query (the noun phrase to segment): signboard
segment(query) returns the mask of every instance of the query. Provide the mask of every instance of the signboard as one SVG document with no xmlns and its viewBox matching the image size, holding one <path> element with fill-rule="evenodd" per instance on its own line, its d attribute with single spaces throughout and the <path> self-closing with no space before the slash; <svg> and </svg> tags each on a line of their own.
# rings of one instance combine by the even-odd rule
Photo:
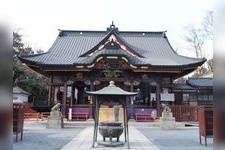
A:
<svg viewBox="0 0 225 150">
<path fill-rule="evenodd" d="M 174 102 L 174 93 L 162 93 L 160 94 L 161 98 L 161 101 L 170 101 Z"/>
<path fill-rule="evenodd" d="M 156 94 L 155 93 L 151 93 L 150 95 L 151 99 L 151 101 L 156 101 Z"/>
</svg>

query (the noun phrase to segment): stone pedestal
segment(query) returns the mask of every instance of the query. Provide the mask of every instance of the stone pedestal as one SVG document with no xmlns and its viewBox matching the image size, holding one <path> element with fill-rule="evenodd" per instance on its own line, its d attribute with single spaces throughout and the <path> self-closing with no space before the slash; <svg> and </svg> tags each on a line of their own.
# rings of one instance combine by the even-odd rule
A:
<svg viewBox="0 0 225 150">
<path fill-rule="evenodd" d="M 162 113 L 162 117 L 160 117 L 160 127 L 163 129 L 175 129 L 176 128 L 176 124 L 175 119 L 173 116 L 172 112 L 169 112 L 165 111 L 163 112 Z"/>
<path fill-rule="evenodd" d="M 59 111 L 51 111 L 50 114 L 49 118 L 48 116 L 47 124 L 47 128 L 63 128 L 63 116 L 62 118 Z"/>
</svg>

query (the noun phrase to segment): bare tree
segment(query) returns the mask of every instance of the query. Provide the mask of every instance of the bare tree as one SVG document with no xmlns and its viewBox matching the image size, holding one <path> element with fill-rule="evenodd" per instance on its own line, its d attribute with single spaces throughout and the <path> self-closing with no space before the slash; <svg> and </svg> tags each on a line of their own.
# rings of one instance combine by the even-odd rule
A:
<svg viewBox="0 0 225 150">
<path fill-rule="evenodd" d="M 185 37 L 185 41 L 187 41 L 193 49 L 195 51 L 196 57 L 203 57 L 202 46 L 203 48 L 204 40 L 204 35 L 201 29 L 200 28 L 196 28 L 192 25 L 190 25 L 186 27 L 186 29 L 188 32 L 188 33 Z"/>
<path fill-rule="evenodd" d="M 185 29 L 187 32 L 186 36 L 185 34 L 184 40 L 190 44 L 191 48 L 195 51 L 196 57 L 204 57 L 203 51 L 203 47 L 206 40 L 213 40 L 213 12 L 211 11 L 207 11 L 205 16 L 202 21 L 201 26 L 197 27 L 195 27 L 191 24 L 185 27 Z"/>
<path fill-rule="evenodd" d="M 208 11 L 207 10 L 206 15 L 203 20 L 202 23 L 203 29 L 207 38 L 211 40 L 213 40 L 213 12 L 212 11 Z"/>
<path fill-rule="evenodd" d="M 197 68 L 192 76 L 193 77 L 200 77 L 207 73 L 208 71 L 206 67 L 205 66 L 201 66 Z"/>
<path fill-rule="evenodd" d="M 209 60 L 208 59 L 207 63 L 209 70 L 209 71 L 213 72 L 213 58 Z"/>
</svg>

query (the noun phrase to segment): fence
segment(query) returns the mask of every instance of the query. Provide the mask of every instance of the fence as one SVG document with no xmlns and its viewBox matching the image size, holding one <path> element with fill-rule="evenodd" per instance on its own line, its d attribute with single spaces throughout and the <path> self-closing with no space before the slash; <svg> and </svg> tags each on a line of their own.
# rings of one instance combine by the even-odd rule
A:
<svg viewBox="0 0 225 150">
<path fill-rule="evenodd" d="M 176 121 L 198 121 L 198 106 L 193 106 L 177 105 L 171 105 L 173 106 L 168 106 L 170 107 L 173 114 L 173 117 L 174 115 Z M 161 109 L 160 115 L 161 113 L 163 109 Z"/>
</svg>

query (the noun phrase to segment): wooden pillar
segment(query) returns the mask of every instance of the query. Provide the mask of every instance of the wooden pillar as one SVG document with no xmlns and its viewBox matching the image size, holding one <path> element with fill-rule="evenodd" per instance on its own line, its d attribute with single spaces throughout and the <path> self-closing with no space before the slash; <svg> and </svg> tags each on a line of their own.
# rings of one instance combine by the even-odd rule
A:
<svg viewBox="0 0 225 150">
<path fill-rule="evenodd" d="M 77 86 L 77 103 L 75 104 L 82 104 L 81 101 L 81 93 L 80 95 L 81 91 L 79 86 Z"/>
<path fill-rule="evenodd" d="M 150 88 L 151 90 L 150 84 L 150 80 L 148 83 L 147 98 L 147 104 L 150 104 L 151 99 L 150 96 Z"/>
<path fill-rule="evenodd" d="M 64 118 L 66 115 L 66 107 L 67 93 L 67 81 L 64 81 L 63 95 L 63 99 L 62 110 L 62 114 Z"/>
<path fill-rule="evenodd" d="M 59 101 L 57 95 L 58 91 L 59 93 L 60 87 L 61 86 L 57 86 L 53 87 L 55 88 L 54 94 L 55 92 L 54 99 L 54 103 L 58 103 Z"/>
<path fill-rule="evenodd" d="M 51 105 L 52 103 L 51 99 L 52 95 L 51 97 L 52 93 L 52 86 L 50 84 L 49 86 L 48 99 L 48 105 Z"/>
<path fill-rule="evenodd" d="M 123 110 L 124 121 L 123 119 L 124 125 L 124 137 L 126 143 L 127 141 L 127 136 L 126 132 L 127 134 L 126 125 L 127 122 L 126 117 L 126 102 L 128 97 L 125 97 L 125 105 L 123 105 L 123 108 L 124 112 Z"/>
<path fill-rule="evenodd" d="M 48 105 L 51 105 L 52 106 L 54 102 L 53 99 L 52 85 L 53 81 L 52 83 L 53 79 L 51 74 L 49 81 L 49 88 L 48 101 Z"/>
<path fill-rule="evenodd" d="M 156 82 L 157 86 L 156 84 L 156 99 L 157 107 L 156 105 L 157 111 L 157 117 L 161 116 L 160 115 L 160 92 L 161 94 L 160 86 L 160 82 L 158 79 Z"/>
<path fill-rule="evenodd" d="M 131 102 L 130 115 L 130 119 L 133 119 L 133 105 L 134 97 L 132 96 L 133 97 L 129 97 L 131 98 Z M 130 92 L 133 92 L 134 88 L 133 87 L 133 81 L 131 81 L 130 90 Z"/>
<path fill-rule="evenodd" d="M 74 99 L 74 105 L 78 104 L 78 87 L 77 89 L 76 85 L 74 85 L 74 96 L 75 94 Z M 76 91 L 77 91 L 77 92 L 76 93 Z"/>
<path fill-rule="evenodd" d="M 151 84 L 150 82 L 150 86 L 149 99 L 149 106 L 152 107 L 153 107 L 153 103 L 152 105 L 153 102 L 151 98 Z"/>
<path fill-rule="evenodd" d="M 73 82 L 71 90 L 71 105 L 74 105 L 75 103 L 75 96 L 74 98 L 75 90 L 75 84 Z"/>
<path fill-rule="evenodd" d="M 52 85 L 52 94 L 51 98 L 53 106 L 55 103 L 55 87 L 56 86 Z"/>
<path fill-rule="evenodd" d="M 170 81 L 171 89 L 171 93 L 173 93 L 173 79 L 174 78 L 170 77 Z"/>
<path fill-rule="evenodd" d="M 93 113 L 92 115 L 93 109 L 93 96 L 91 96 L 90 99 L 90 105 L 89 103 L 90 111 L 90 117 L 92 120 L 93 116 Z M 92 80 L 90 86 L 90 91 L 94 91 L 94 83 Z"/>
</svg>

